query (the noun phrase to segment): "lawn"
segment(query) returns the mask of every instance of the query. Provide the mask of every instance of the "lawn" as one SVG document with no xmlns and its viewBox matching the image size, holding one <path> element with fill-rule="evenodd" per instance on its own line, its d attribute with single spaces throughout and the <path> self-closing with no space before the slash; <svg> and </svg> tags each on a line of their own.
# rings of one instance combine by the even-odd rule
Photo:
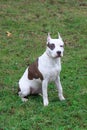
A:
<svg viewBox="0 0 87 130">
<path fill-rule="evenodd" d="M 37 0 L 0 0 L 0 130 L 87 130 L 87 0 Z M 63 88 L 66 101 L 60 102 L 57 96 L 57 91 L 55 86 L 53 83 L 49 84 L 48 89 L 49 99 L 49 103 L 48 107 L 44 107 L 42 101 L 42 96 L 30 96 L 28 102 L 24 103 L 21 100 L 17 95 L 18 83 L 19 80 L 27 66 L 35 60 L 39 56 L 44 52 L 46 47 L 46 43 L 47 33 L 50 32 L 53 38 L 57 38 L 58 31 L 59 31 L 65 43 L 65 47 L 64 56 L 62 59 L 62 63 L 61 80 Z"/>
</svg>

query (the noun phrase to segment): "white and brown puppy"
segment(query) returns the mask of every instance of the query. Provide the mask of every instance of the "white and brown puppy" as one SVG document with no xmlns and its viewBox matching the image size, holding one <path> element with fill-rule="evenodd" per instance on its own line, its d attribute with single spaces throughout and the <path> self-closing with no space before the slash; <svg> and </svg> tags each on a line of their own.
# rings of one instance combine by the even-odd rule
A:
<svg viewBox="0 0 87 130">
<path fill-rule="evenodd" d="M 48 99 L 47 89 L 48 85 L 49 82 L 54 81 L 58 89 L 58 93 L 59 93 L 58 95 L 60 100 L 65 100 L 64 95 L 63 97 L 63 92 L 60 80 L 61 63 L 61 58 L 63 55 L 64 47 L 64 43 L 59 33 L 58 39 L 52 39 L 49 33 L 48 34 L 47 41 L 47 45 L 46 50 L 39 58 L 26 69 L 23 75 L 19 81 L 19 91 L 18 93 L 22 100 L 23 101 L 27 101 L 28 99 L 26 97 L 31 94 L 37 94 L 42 93 L 43 97 L 43 102 L 44 106 L 47 106 L 49 102 Z"/>
</svg>

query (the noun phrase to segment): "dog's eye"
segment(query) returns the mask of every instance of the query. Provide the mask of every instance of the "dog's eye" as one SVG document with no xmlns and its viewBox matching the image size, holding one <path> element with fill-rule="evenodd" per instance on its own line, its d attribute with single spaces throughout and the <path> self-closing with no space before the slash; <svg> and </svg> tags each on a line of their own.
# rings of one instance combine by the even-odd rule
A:
<svg viewBox="0 0 87 130">
<path fill-rule="evenodd" d="M 49 42 L 47 46 L 52 50 L 55 48 L 55 44 L 51 43 L 51 45 Z"/>
<path fill-rule="evenodd" d="M 60 47 L 63 47 L 63 45 L 60 45 Z"/>
</svg>

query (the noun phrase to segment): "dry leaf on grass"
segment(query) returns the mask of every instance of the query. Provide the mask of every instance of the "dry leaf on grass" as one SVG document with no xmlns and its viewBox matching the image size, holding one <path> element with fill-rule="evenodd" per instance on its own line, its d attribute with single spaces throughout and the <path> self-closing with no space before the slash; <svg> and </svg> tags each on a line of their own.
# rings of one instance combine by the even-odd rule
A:
<svg viewBox="0 0 87 130">
<path fill-rule="evenodd" d="M 12 34 L 12 32 L 11 34 L 8 30 L 6 33 L 9 38 Z"/>
</svg>

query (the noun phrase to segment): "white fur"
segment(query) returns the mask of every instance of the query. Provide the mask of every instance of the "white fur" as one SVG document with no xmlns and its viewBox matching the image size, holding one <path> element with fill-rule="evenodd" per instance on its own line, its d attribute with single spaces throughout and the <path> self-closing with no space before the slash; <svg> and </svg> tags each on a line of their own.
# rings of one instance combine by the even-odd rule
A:
<svg viewBox="0 0 87 130">
<path fill-rule="evenodd" d="M 54 81 L 58 89 L 58 93 L 59 93 L 58 95 L 60 100 L 65 100 L 64 95 L 63 97 L 63 92 L 60 80 L 61 63 L 61 58 L 59 57 L 58 56 L 57 52 L 59 51 L 61 52 L 61 56 L 63 56 L 63 52 L 64 50 L 63 46 L 64 44 L 61 37 L 60 38 L 60 34 L 58 39 L 52 39 L 49 33 L 47 39 L 47 45 L 49 41 L 50 44 L 55 44 L 55 48 L 56 49 L 52 50 L 48 47 L 47 46 L 46 50 L 43 55 L 38 58 L 38 68 L 40 72 L 41 72 L 43 76 L 43 80 L 41 81 L 40 79 L 36 79 L 30 80 L 28 78 L 28 68 L 27 68 L 22 77 L 19 81 L 19 86 L 21 90 L 19 93 L 19 95 L 22 99 L 22 101 L 26 101 L 26 99 L 24 97 L 30 94 L 30 87 L 31 89 L 31 86 L 34 91 L 34 93 L 41 93 L 42 91 L 43 98 L 43 102 L 44 106 L 47 106 L 49 102 L 48 99 L 47 91 L 48 83 L 52 81 Z"/>
</svg>

